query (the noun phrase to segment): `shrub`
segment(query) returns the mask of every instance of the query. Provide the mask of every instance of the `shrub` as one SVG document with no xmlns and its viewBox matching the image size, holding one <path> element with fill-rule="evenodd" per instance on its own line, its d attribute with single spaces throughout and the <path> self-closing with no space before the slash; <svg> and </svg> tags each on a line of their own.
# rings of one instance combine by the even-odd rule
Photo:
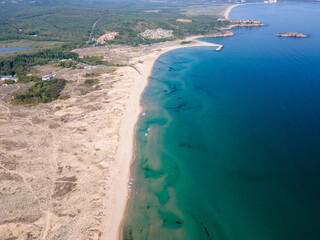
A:
<svg viewBox="0 0 320 240">
<path fill-rule="evenodd" d="M 97 79 L 89 79 L 85 80 L 85 81 L 83 85 L 88 87 L 93 86 L 99 84 L 99 80 Z"/>
<path fill-rule="evenodd" d="M 60 95 L 61 90 L 62 91 L 66 84 L 66 80 L 62 79 L 52 79 L 50 80 L 38 82 L 27 90 L 26 92 L 15 96 L 14 101 L 13 99 L 12 103 L 17 104 L 26 104 L 43 103 L 47 103 L 57 99 Z"/>
</svg>

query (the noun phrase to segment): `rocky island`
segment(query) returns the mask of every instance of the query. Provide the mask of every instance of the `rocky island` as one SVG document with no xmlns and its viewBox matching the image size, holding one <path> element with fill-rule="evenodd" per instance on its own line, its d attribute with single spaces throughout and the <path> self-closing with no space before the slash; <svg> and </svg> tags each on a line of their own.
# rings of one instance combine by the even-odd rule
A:
<svg viewBox="0 0 320 240">
<path fill-rule="evenodd" d="M 284 32 L 282 33 L 278 33 L 273 35 L 280 37 L 288 37 L 303 38 L 307 38 L 310 36 L 301 33 L 295 32 Z"/>
</svg>

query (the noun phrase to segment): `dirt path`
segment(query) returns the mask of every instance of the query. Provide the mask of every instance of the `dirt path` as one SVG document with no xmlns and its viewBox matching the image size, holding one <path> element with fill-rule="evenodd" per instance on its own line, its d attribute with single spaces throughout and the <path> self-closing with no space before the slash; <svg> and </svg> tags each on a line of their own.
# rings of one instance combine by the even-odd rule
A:
<svg viewBox="0 0 320 240">
<path fill-rule="evenodd" d="M 88 44 L 89 43 L 92 36 L 94 30 L 97 24 L 100 20 L 98 20 L 93 24 L 92 29 L 88 38 L 88 41 L 85 43 Z"/>
</svg>

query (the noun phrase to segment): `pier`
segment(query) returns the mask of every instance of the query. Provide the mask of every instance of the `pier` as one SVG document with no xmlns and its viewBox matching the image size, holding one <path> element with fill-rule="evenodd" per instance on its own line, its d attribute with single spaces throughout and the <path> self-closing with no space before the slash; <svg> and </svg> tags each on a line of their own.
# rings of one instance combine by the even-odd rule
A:
<svg viewBox="0 0 320 240">
<path fill-rule="evenodd" d="M 224 46 L 223 45 L 219 45 L 218 48 L 215 49 L 215 51 L 221 51 Z"/>
</svg>

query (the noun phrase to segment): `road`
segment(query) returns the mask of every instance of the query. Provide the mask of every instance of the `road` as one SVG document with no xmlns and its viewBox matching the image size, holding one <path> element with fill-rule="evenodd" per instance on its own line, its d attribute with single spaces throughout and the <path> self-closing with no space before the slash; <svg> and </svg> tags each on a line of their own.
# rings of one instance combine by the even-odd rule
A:
<svg viewBox="0 0 320 240">
<path fill-rule="evenodd" d="M 101 20 L 97 20 L 93 25 L 91 31 L 87 42 L 85 43 L 88 44 L 89 43 L 92 36 L 94 30 L 96 26 L 96 24 Z"/>
</svg>

